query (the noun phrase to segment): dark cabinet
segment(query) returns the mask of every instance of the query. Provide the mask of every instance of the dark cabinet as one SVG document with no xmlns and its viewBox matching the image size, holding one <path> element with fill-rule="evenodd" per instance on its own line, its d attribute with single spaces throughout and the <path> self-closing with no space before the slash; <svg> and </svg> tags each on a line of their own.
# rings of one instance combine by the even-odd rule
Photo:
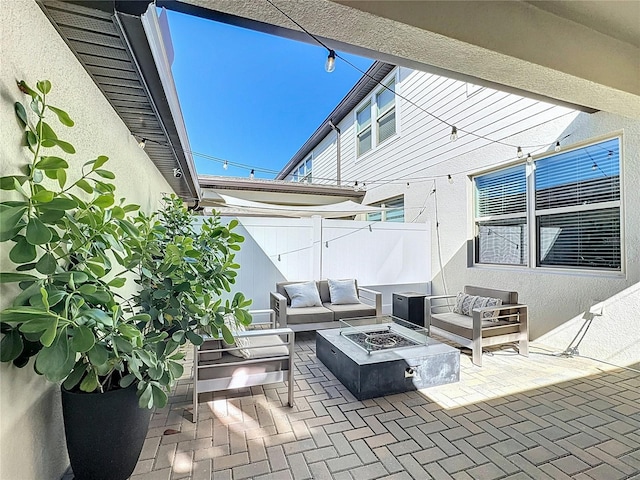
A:
<svg viewBox="0 0 640 480">
<path fill-rule="evenodd" d="M 394 293 L 393 295 L 392 312 L 393 316 L 400 318 L 420 326 L 425 327 L 424 310 L 424 301 L 426 294 L 414 292 L 406 292 L 402 293 Z"/>
</svg>

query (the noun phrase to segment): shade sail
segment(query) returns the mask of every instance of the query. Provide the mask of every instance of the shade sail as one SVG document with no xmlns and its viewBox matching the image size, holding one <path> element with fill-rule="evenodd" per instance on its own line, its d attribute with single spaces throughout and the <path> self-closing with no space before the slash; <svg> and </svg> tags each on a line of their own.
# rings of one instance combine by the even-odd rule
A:
<svg viewBox="0 0 640 480">
<path fill-rule="evenodd" d="M 205 198 L 201 204 L 208 214 L 212 209 L 224 216 L 265 216 L 292 217 L 296 218 L 318 216 L 325 218 L 334 218 L 349 217 L 360 214 L 385 211 L 385 208 L 363 205 L 349 200 L 333 204 L 309 206 L 297 205 L 280 205 L 261 202 L 251 201 L 217 193 L 215 198 Z"/>
</svg>

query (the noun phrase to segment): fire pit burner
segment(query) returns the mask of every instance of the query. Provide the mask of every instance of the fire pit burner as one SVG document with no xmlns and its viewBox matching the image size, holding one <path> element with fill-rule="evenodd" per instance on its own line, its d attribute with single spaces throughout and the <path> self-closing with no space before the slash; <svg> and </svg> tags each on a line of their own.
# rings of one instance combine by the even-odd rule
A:
<svg viewBox="0 0 640 480">
<path fill-rule="evenodd" d="M 397 348 L 416 346 L 421 344 L 417 342 L 392 331 L 385 329 L 386 330 L 370 331 L 363 333 L 353 333 L 345 334 L 344 336 L 361 347 L 368 351 L 374 351 L 387 350 Z"/>
</svg>

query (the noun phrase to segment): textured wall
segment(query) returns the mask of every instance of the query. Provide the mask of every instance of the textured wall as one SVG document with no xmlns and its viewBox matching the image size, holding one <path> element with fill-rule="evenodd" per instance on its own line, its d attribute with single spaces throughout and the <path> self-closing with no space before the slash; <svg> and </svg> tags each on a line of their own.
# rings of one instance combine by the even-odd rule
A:
<svg viewBox="0 0 640 480">
<path fill-rule="evenodd" d="M 90 78 L 33 0 L 12 0 L 0 2 L 1 34 L 0 51 L 0 171 L 3 176 L 13 172 L 15 164 L 25 161 L 25 150 L 21 145 L 21 129 L 15 119 L 12 103 L 26 99 L 15 87 L 15 81 L 23 79 L 33 86 L 37 80 L 50 79 L 54 85 L 50 96 L 55 105 L 67 110 L 77 124 L 72 130 L 58 128 L 59 136 L 70 141 L 76 147 L 77 153 L 73 158 L 79 165 L 102 154 L 111 158 L 105 167 L 116 173 L 117 197 L 126 197 L 129 202 L 140 204 L 145 211 L 156 209 L 162 192 L 171 192 L 169 186 L 143 151 L 139 149 L 135 140 Z M 68 465 L 61 414 L 59 389 L 33 373 L 31 366 L 19 369 L 3 363 L 0 367 L 0 480 L 38 480 L 59 479 Z M 0 307 L 6 307 L 11 300 L 12 292 L 4 288 L 1 292 Z M 3 270 L 6 266 L 7 245 L 2 245 L 0 254 Z M 3 200 L 8 192 L 2 191 Z"/>
</svg>

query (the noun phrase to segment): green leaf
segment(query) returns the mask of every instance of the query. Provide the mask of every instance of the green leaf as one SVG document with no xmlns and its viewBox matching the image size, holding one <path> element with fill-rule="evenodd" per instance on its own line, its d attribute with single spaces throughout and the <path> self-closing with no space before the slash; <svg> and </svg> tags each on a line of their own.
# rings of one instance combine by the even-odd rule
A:
<svg viewBox="0 0 640 480">
<path fill-rule="evenodd" d="M 38 217 L 34 217 L 30 219 L 26 229 L 26 239 L 30 244 L 35 245 L 42 245 L 48 243 L 52 238 L 52 232 Z M 33 259 L 27 260 L 29 261 L 34 260 Z"/>
<path fill-rule="evenodd" d="M 57 264 L 56 260 L 53 254 L 46 252 L 38 261 L 36 264 L 36 270 L 41 273 L 47 275 L 52 274 L 56 271 Z"/>
<path fill-rule="evenodd" d="M 0 343 L 0 361 L 5 362 L 9 362 L 15 360 L 23 352 L 23 342 L 22 337 L 17 329 L 13 329 L 6 334 Z"/>
<path fill-rule="evenodd" d="M 153 396 L 151 385 L 147 384 L 141 394 L 139 398 L 139 404 L 140 408 L 152 408 L 153 403 L 152 394 Z"/>
<path fill-rule="evenodd" d="M 87 369 L 87 365 L 80 358 L 76 363 L 72 372 L 63 383 L 64 389 L 70 390 L 76 386 L 80 381 Z"/>
<path fill-rule="evenodd" d="M 67 339 L 66 329 L 61 329 L 50 347 L 43 348 L 37 355 L 35 366 L 36 370 L 46 376 L 51 382 L 57 382 L 65 378 L 72 370 L 75 363 L 75 355 L 71 355 Z"/>
<path fill-rule="evenodd" d="M 21 81 L 17 82 L 18 88 L 24 93 L 29 95 L 33 98 L 35 98 L 39 96 L 38 94 L 27 85 L 25 81 L 21 80 Z"/>
<path fill-rule="evenodd" d="M 58 319 L 53 320 L 49 326 L 40 337 L 40 341 L 44 347 L 50 347 L 52 344 L 56 336 L 58 324 Z"/>
<path fill-rule="evenodd" d="M 73 337 L 71 343 L 72 348 L 77 352 L 81 353 L 88 352 L 94 346 L 95 342 L 95 337 L 91 329 L 85 326 L 80 326 L 74 329 Z"/>
<path fill-rule="evenodd" d="M 76 182 L 76 186 L 77 186 L 86 192 L 90 194 L 92 194 L 94 190 L 92 186 L 84 179 L 81 179 Z"/>
<path fill-rule="evenodd" d="M 30 280 L 36 281 L 38 277 L 28 274 L 14 273 L 8 272 L 10 273 L 0 273 L 0 283 L 12 283 L 25 281 Z"/>
<path fill-rule="evenodd" d="M 12 175 L 8 176 L 0 177 L 0 189 L 5 190 L 17 190 L 16 185 L 16 180 L 18 183 L 18 185 L 22 185 L 29 177 L 18 175 Z"/>
<path fill-rule="evenodd" d="M 8 207 L 4 205 L 0 205 L 0 233 L 3 233 L 11 231 L 16 227 L 22 218 L 27 209 L 27 208 L 22 206 L 12 207 Z"/>
<path fill-rule="evenodd" d="M 88 356 L 91 364 L 95 366 L 100 366 L 107 362 L 109 355 L 107 349 L 103 345 L 96 343 L 88 352 Z"/>
<path fill-rule="evenodd" d="M 74 124 L 74 122 L 69 116 L 66 112 L 58 108 L 48 105 L 47 106 L 50 110 L 56 114 L 60 122 L 64 125 L 68 127 L 72 127 Z"/>
<path fill-rule="evenodd" d="M 101 169 L 97 169 L 96 168 L 95 173 L 104 178 L 111 179 L 115 179 L 115 174 L 114 174 L 110 171 Z"/>
<path fill-rule="evenodd" d="M 71 210 L 78 207 L 78 203 L 74 200 L 69 198 L 57 197 L 50 202 L 39 208 L 45 208 L 49 210 L 60 210 L 64 211 Z"/>
<path fill-rule="evenodd" d="M 32 316 L 27 318 L 23 318 L 23 322 L 19 328 L 21 332 L 26 334 L 31 333 L 38 333 L 43 332 L 49 329 L 52 324 L 57 324 L 58 320 L 56 316 L 52 315 L 44 316 L 47 314 L 43 310 L 39 309 L 40 315 L 38 316 Z"/>
<path fill-rule="evenodd" d="M 231 345 L 235 343 L 235 339 L 234 339 L 233 335 L 227 326 L 228 325 L 222 325 L 221 329 L 222 331 L 223 338 L 225 342 L 226 343 Z"/>
<path fill-rule="evenodd" d="M 98 380 L 98 376 L 95 369 L 91 368 L 87 373 L 85 377 L 80 384 L 80 390 L 86 392 L 92 392 L 97 389 L 99 384 Z"/>
<path fill-rule="evenodd" d="M 62 169 L 58 169 L 60 170 L 56 170 L 56 177 L 58 181 L 58 183 L 61 189 L 63 189 L 66 183 L 67 177 L 66 170 Z"/>
<path fill-rule="evenodd" d="M 36 130 L 41 137 L 43 141 L 48 140 L 54 141 L 54 142 L 58 139 L 57 135 L 50 125 L 45 122 L 41 121 L 36 125 Z"/>
<path fill-rule="evenodd" d="M 184 366 L 179 363 L 173 361 L 169 361 L 168 363 L 168 367 L 171 374 L 174 379 L 179 379 L 182 375 L 184 371 Z"/>
<path fill-rule="evenodd" d="M 33 132 L 29 130 L 29 131 L 26 132 L 26 135 L 27 145 L 33 149 L 38 145 L 38 139 L 37 135 Z"/>
<path fill-rule="evenodd" d="M 126 278 L 115 278 L 106 284 L 110 287 L 116 288 L 120 288 L 124 286 L 126 282 Z"/>
<path fill-rule="evenodd" d="M 153 405 L 157 408 L 163 408 L 166 404 L 168 399 L 166 393 L 160 388 L 153 384 L 152 387 Z"/>
<path fill-rule="evenodd" d="M 148 373 L 149 377 L 153 380 L 159 380 L 162 376 L 164 372 L 161 364 L 158 364 L 154 365 L 148 369 Z"/>
<path fill-rule="evenodd" d="M 75 154 L 75 148 L 70 143 L 57 139 L 47 138 L 42 140 L 41 144 L 43 147 L 50 148 L 56 146 L 60 147 L 65 153 L 71 154 Z"/>
<path fill-rule="evenodd" d="M 55 195 L 54 192 L 44 189 L 42 189 L 32 196 L 32 198 L 35 202 L 42 203 L 47 203 L 51 202 L 54 198 Z"/>
<path fill-rule="evenodd" d="M 119 337 L 114 337 L 114 342 L 119 352 L 128 354 L 132 353 L 133 349 L 133 345 L 129 342 L 123 337 L 117 336 Z"/>
<path fill-rule="evenodd" d="M 12 262 L 16 264 L 22 264 L 31 262 L 37 257 L 36 247 L 32 244 L 23 236 L 18 236 L 18 240 L 9 253 L 9 257 Z"/>
<path fill-rule="evenodd" d="M 67 161 L 59 157 L 53 156 L 42 156 L 40 161 L 35 164 L 34 168 L 44 170 L 54 170 L 62 168 L 69 168 L 69 165 Z"/>
<path fill-rule="evenodd" d="M 104 194 L 97 197 L 93 202 L 93 204 L 97 206 L 102 208 L 106 208 L 114 204 L 114 199 L 113 195 Z"/>
<path fill-rule="evenodd" d="M 106 271 L 103 265 L 93 262 L 87 262 L 86 265 L 87 267 L 96 277 L 101 278 L 105 275 Z"/>
<path fill-rule="evenodd" d="M 15 110 L 16 114 L 22 125 L 24 128 L 28 123 L 28 119 L 25 108 L 24 107 L 21 103 L 17 102 L 14 105 Z"/>
<path fill-rule="evenodd" d="M 38 81 L 36 85 L 37 89 L 42 93 L 46 95 L 50 92 L 51 88 L 51 83 L 48 79 L 43 81 Z"/>
<path fill-rule="evenodd" d="M 132 384 L 136 379 L 135 375 L 129 374 L 121 378 L 119 384 L 121 388 L 126 388 Z"/>
</svg>

